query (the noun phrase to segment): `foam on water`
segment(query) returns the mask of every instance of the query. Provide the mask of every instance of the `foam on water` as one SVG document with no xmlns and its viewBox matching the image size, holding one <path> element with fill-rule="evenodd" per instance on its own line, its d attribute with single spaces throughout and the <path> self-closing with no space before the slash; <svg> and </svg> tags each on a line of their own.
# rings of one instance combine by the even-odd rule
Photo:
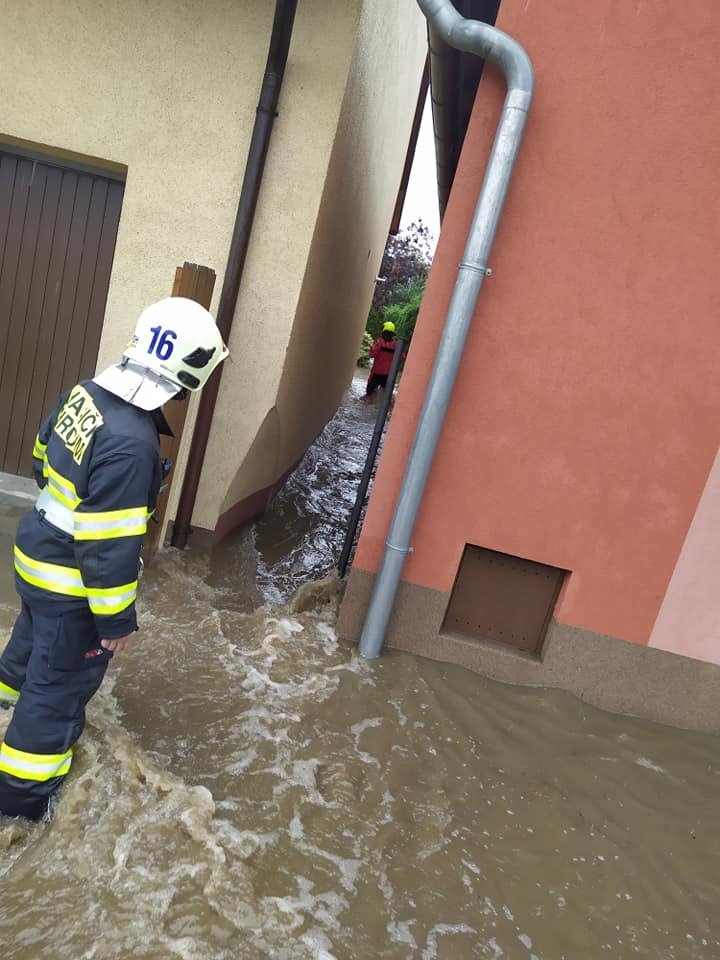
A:
<svg viewBox="0 0 720 960">
<path fill-rule="evenodd" d="M 366 960 L 474 960 L 479 957 L 547 960 L 642 955 L 664 960 L 706 960 L 720 956 L 717 740 L 593 711 L 558 691 L 512 688 L 436 663 L 391 652 L 370 664 L 337 639 L 333 627 L 340 586 L 329 572 L 362 465 L 361 425 L 372 428 L 367 409 L 350 398 L 339 423 L 323 436 L 272 515 L 211 556 L 168 550 L 143 581 L 139 642 L 111 665 L 108 679 L 88 710 L 88 722 L 53 822 L 31 826 L 5 821 L 0 828 L 0 936 L 4 960 L 127 960 Z M 0 609 L 0 625 L 9 628 L 15 609 L 7 595 Z M 296 583 L 314 577 L 320 581 L 291 600 Z"/>
</svg>

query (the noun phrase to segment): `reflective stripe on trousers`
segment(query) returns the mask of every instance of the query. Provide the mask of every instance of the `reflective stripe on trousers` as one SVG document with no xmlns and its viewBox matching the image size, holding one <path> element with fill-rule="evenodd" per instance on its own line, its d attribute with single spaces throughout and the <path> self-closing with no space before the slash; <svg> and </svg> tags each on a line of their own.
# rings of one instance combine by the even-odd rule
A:
<svg viewBox="0 0 720 960">
<path fill-rule="evenodd" d="M 3 742 L 0 746 L 0 771 L 24 780 L 30 780 L 43 782 L 67 774 L 70 768 L 72 760 L 72 748 L 61 754 L 35 754 L 16 749 Z"/>
<path fill-rule="evenodd" d="M 9 816 L 22 816 L 36 821 L 45 814 L 50 798 L 62 783 L 72 764 L 73 748 L 84 727 L 86 705 L 101 684 L 111 655 L 105 652 L 95 656 L 101 642 L 95 619 L 86 604 L 56 614 L 45 601 L 34 607 L 24 599 L 6 648 L 0 656 L 0 674 L 3 684 L 20 693 L 0 748 L 0 813 Z"/>
</svg>

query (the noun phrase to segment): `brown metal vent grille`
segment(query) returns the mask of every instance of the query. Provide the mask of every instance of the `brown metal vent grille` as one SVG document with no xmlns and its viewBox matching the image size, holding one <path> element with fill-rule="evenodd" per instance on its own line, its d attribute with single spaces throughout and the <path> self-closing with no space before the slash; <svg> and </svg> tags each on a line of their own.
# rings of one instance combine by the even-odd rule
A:
<svg viewBox="0 0 720 960">
<path fill-rule="evenodd" d="M 503 644 L 524 652 L 539 656 L 548 626 L 566 571 L 518 557 L 467 544 L 460 565 L 443 626 L 443 632 L 459 634 L 475 640 Z"/>
</svg>

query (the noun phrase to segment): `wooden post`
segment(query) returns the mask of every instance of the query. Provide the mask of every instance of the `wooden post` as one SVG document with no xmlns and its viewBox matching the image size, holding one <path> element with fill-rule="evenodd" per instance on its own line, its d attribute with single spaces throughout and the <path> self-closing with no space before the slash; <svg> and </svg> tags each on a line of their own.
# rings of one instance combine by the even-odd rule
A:
<svg viewBox="0 0 720 960">
<path fill-rule="evenodd" d="M 172 486 L 183 479 L 177 475 L 176 464 L 188 407 L 188 399 L 181 402 L 170 400 L 164 407 L 165 416 L 174 434 L 173 438 L 161 437 L 161 456 L 173 460 L 173 468 L 169 476 L 167 485 L 160 495 L 154 519 L 150 521 L 143 550 L 143 557 L 146 564 L 151 562 L 160 544 L 160 536 L 164 526 L 167 507 Z M 214 270 L 207 267 L 185 262 L 183 266 L 176 269 L 175 279 L 171 295 L 184 297 L 194 300 L 209 310 L 216 277 Z"/>
</svg>

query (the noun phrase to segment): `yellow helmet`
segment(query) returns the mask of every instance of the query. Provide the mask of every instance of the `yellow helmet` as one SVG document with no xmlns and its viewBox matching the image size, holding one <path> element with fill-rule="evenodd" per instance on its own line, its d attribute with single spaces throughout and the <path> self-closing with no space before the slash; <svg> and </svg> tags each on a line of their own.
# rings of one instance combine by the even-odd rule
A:
<svg viewBox="0 0 720 960">
<path fill-rule="evenodd" d="M 391 321 L 387 321 L 383 324 L 382 331 L 388 331 L 394 333 L 396 330 L 395 324 Z"/>
</svg>

